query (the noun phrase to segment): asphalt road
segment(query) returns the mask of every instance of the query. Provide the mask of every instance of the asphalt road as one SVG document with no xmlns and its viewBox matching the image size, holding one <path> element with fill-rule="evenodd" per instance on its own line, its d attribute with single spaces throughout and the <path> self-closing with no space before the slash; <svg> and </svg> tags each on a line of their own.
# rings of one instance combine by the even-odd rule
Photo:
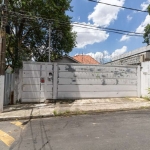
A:
<svg viewBox="0 0 150 150">
<path fill-rule="evenodd" d="M 6 125 L 10 122 L 0 122 L 0 129 L 4 131 L 6 127 L 8 131 L 13 130 L 12 134 L 16 141 L 9 147 L 5 146 L 0 140 L 0 150 L 5 150 L 9 149 L 14 150 L 150 150 L 150 110 L 143 110 L 141 111 L 127 111 L 106 113 L 102 114 L 88 115 L 77 116 L 67 117 L 59 117 L 44 119 L 40 119 L 34 120 L 24 121 L 24 129 L 19 129 L 16 133 L 13 128 Z"/>
</svg>

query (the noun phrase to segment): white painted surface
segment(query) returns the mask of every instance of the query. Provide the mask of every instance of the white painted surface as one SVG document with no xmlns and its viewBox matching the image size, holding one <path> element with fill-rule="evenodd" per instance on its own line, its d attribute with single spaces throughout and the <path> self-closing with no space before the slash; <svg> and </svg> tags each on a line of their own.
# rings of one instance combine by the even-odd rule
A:
<svg viewBox="0 0 150 150">
<path fill-rule="evenodd" d="M 104 98 L 108 97 L 106 98 L 119 97 L 137 97 L 137 91 L 133 91 L 129 92 L 130 91 L 126 92 L 58 92 L 58 98 L 61 99 L 77 99 L 92 98 L 90 99 L 95 98 Z"/>
<path fill-rule="evenodd" d="M 23 77 L 23 70 L 21 68 L 19 71 L 19 76 L 18 89 L 18 96 L 17 100 L 21 100 L 22 94 L 22 86 L 23 82 L 22 79 L 23 81 L 22 75 Z M 16 102 L 15 101 L 15 103 L 16 103 Z"/>
<path fill-rule="evenodd" d="M 32 64 L 24 64 L 23 69 L 23 70 L 30 71 L 35 70 L 36 71 L 40 70 L 40 64 L 38 65 L 39 64 L 34 64 L 30 63 Z"/>
<path fill-rule="evenodd" d="M 15 76 L 13 72 L 13 74 L 11 73 L 7 73 L 5 74 L 5 78 L 4 93 L 4 105 L 7 105 L 11 103 L 11 99 L 12 97 L 13 99 L 12 94 L 19 93 L 16 88 L 16 92 L 14 92 L 14 82 L 15 84 L 14 80 Z"/>
<path fill-rule="evenodd" d="M 93 65 L 74 64 L 40 63 L 35 63 L 24 62 L 25 68 L 23 71 L 22 102 L 43 102 L 47 99 L 60 99 L 93 98 L 116 97 L 135 97 L 139 96 L 140 76 L 139 77 L 140 71 L 137 66 L 115 66 Z M 43 78 L 45 82 L 41 84 L 41 78 Z"/>
<path fill-rule="evenodd" d="M 87 72 L 92 71 L 100 73 L 102 72 L 105 73 L 111 73 L 113 71 L 118 72 L 119 70 L 119 73 L 121 68 L 122 73 L 128 72 L 132 73 L 136 73 L 137 72 L 136 67 L 137 66 L 114 66 L 114 67 L 106 65 L 105 66 L 103 65 L 87 65 L 79 64 L 75 64 L 73 65 L 72 63 L 71 70 L 73 72 Z M 59 64 L 59 71 L 64 72 L 68 72 L 68 71 L 70 67 L 69 63 L 68 65 Z"/>
<path fill-rule="evenodd" d="M 58 95 L 57 96 L 58 92 L 58 64 L 56 63 L 54 64 L 54 68 L 53 81 L 53 99 L 57 99 Z"/>
<path fill-rule="evenodd" d="M 150 61 L 148 62 L 143 62 L 141 65 L 142 69 L 141 72 L 141 96 L 143 97 L 150 96 L 148 93 L 148 88 L 150 88 Z"/>
<path fill-rule="evenodd" d="M 3 112 L 3 108 L 4 96 L 4 83 L 5 77 L 1 75 L 0 78 L 0 113 Z"/>
<path fill-rule="evenodd" d="M 63 78 L 59 78 L 58 80 L 58 84 L 61 85 L 71 85 L 69 84 L 74 85 L 93 85 L 91 84 L 98 85 L 102 85 L 103 81 L 103 79 L 89 79 L 91 80 L 87 79 L 79 79 Z M 129 79 L 131 80 L 123 79 L 118 79 L 120 80 L 116 79 L 105 79 L 105 83 L 108 85 L 116 85 L 118 82 L 118 85 L 137 85 L 137 80 L 135 79 Z"/>
<path fill-rule="evenodd" d="M 75 78 L 80 79 L 86 79 L 84 78 L 93 79 L 91 78 L 96 79 L 101 79 L 106 78 L 115 79 L 119 78 L 124 79 L 135 79 L 136 76 L 137 78 L 137 74 L 133 73 L 135 74 L 129 73 L 122 73 L 121 71 L 117 73 L 111 72 L 113 73 L 105 73 L 89 72 L 59 72 L 59 77 L 62 78 L 72 78 L 77 79 Z"/>
<path fill-rule="evenodd" d="M 58 91 L 65 92 L 76 92 L 80 91 L 85 92 L 92 92 L 90 91 L 97 92 L 104 92 L 117 91 L 119 92 L 120 91 L 124 92 L 129 91 L 137 91 L 137 86 L 135 85 L 118 85 L 120 86 L 112 85 L 58 85 Z"/>
<path fill-rule="evenodd" d="M 40 63 L 24 62 L 23 67 L 23 76 L 22 93 L 22 102 L 43 102 L 47 99 L 52 99 L 53 97 L 53 93 L 52 95 L 53 89 L 53 64 L 47 63 Z M 42 80 L 43 78 L 44 82 L 42 84 Z"/>
<path fill-rule="evenodd" d="M 137 66 L 106 66 L 98 65 L 68 64 L 59 64 L 58 81 L 58 99 L 85 98 L 93 98 L 114 97 L 135 97 L 139 96 L 139 92 L 140 80 L 140 76 L 137 74 L 140 74 L 140 71 Z"/>
</svg>

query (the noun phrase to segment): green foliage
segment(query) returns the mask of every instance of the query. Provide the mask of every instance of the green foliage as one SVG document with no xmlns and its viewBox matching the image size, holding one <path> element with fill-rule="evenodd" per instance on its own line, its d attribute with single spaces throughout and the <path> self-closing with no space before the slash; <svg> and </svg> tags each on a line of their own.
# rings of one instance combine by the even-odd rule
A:
<svg viewBox="0 0 150 150">
<path fill-rule="evenodd" d="M 148 94 L 150 94 L 150 88 L 148 88 Z"/>
<path fill-rule="evenodd" d="M 71 19 L 68 15 L 65 14 L 66 11 L 72 11 L 72 7 L 70 6 L 71 0 L 28 0 L 30 1 L 24 0 L 19 1 L 17 0 L 9 0 L 8 7 L 9 12 L 8 15 L 8 21 L 11 28 L 11 34 L 7 36 L 7 47 L 6 58 L 8 64 L 12 63 L 13 67 L 16 68 L 20 67 L 23 61 L 34 59 L 36 61 L 48 61 L 48 55 L 49 33 L 49 24 L 50 22 L 52 27 L 51 40 L 51 48 L 52 46 L 51 59 L 52 61 L 62 57 L 62 55 L 68 53 L 72 51 L 76 44 L 75 40 L 76 38 L 76 33 L 72 32 Z M 47 18 L 45 19 L 45 20 L 38 17 Z M 51 19 L 48 21 L 46 19 Z"/>
<path fill-rule="evenodd" d="M 149 24 L 145 27 L 144 31 L 144 35 L 143 36 L 144 40 L 143 43 L 147 43 L 148 46 L 150 43 L 149 44 L 149 39 L 148 35 L 150 34 L 150 24 Z M 147 9 L 150 16 L 150 4 Z"/>
<path fill-rule="evenodd" d="M 56 110 L 53 111 L 53 112 L 56 117 L 57 115 L 58 114 Z"/>
<path fill-rule="evenodd" d="M 144 98 L 144 99 L 149 101 L 150 100 L 150 96 L 148 95 L 142 98 Z M 147 89 L 148 93 L 149 95 L 150 93 L 150 88 Z"/>
<path fill-rule="evenodd" d="M 150 4 L 147 9 L 147 10 L 150 16 Z"/>
<path fill-rule="evenodd" d="M 144 42 L 142 43 L 147 43 L 148 46 L 150 43 L 149 44 L 149 39 L 148 35 L 150 34 L 150 24 L 149 24 L 145 27 L 144 32 L 143 38 L 144 36 Z"/>
</svg>

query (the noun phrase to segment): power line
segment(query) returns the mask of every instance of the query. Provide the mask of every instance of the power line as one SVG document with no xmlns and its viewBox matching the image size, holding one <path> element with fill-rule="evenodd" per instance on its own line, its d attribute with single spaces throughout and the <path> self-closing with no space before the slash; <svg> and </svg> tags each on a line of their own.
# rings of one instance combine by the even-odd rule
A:
<svg viewBox="0 0 150 150">
<path fill-rule="evenodd" d="M 100 32 L 108 31 L 106 32 L 108 32 L 120 34 L 130 36 L 135 36 L 142 37 L 142 35 L 138 34 L 128 33 L 115 31 L 111 30 L 113 31 L 109 30 L 103 29 L 97 27 L 87 26 L 86 25 L 84 26 L 81 24 L 82 25 L 78 24 L 72 24 L 72 25 L 77 27 L 84 28 L 91 30 L 96 30 Z M 59 25 L 63 26 L 67 25 L 62 23 Z M 88 30 L 87 32 L 83 32 L 84 33 L 89 33 Z M 27 22 L 24 24 L 28 25 L 30 24 L 27 24 Z M 82 33 L 82 32 L 78 32 L 78 33 Z M 36 26 L 35 27 L 36 29 Z M 38 27 L 38 26 L 37 25 L 37 27 Z"/>
<path fill-rule="evenodd" d="M 143 35 L 144 33 L 133 32 L 131 31 L 122 30 L 118 29 L 108 28 L 104 27 L 106 28 L 99 26 L 90 25 L 79 23 L 74 22 L 73 24 L 77 24 L 81 25 L 86 26 L 94 27 L 106 30 L 108 30 L 112 31 L 110 30 L 114 31 L 118 31 L 128 33 L 134 34 L 138 34 Z"/>
<path fill-rule="evenodd" d="M 103 29 L 100 30 L 97 26 L 97 28 L 93 28 L 85 26 L 84 28 L 84 26 L 76 25 L 77 26 L 83 28 L 91 29 L 95 30 L 104 31 L 115 33 L 129 36 L 135 36 L 142 37 L 142 35 L 134 34 L 129 34 L 127 33 L 126 35 L 126 33 L 114 31 L 110 31 Z"/>
<path fill-rule="evenodd" d="M 90 25 L 88 25 L 76 22 L 70 21 L 71 22 L 66 21 L 62 21 L 55 19 L 49 19 L 38 16 L 34 16 L 23 14 L 17 12 L 9 11 L 11 16 L 17 17 L 16 14 L 21 16 L 22 17 L 27 17 L 24 19 L 30 19 L 30 20 L 34 19 L 32 20 L 38 19 L 42 19 L 44 21 L 50 22 L 54 21 L 58 21 L 60 25 L 67 25 L 71 23 L 72 23 L 72 25 L 80 27 L 88 27 L 88 29 L 95 29 L 105 31 L 115 33 L 126 35 L 131 36 L 142 36 L 143 33 L 138 33 L 129 31 L 116 29 L 110 28 L 106 28 L 98 26 Z"/>
<path fill-rule="evenodd" d="M 134 8 L 126 7 L 112 4 L 102 2 L 93 0 L 87 0 L 89 1 L 97 3 L 100 3 L 106 5 L 117 7 L 126 9 L 131 10 L 143 12 L 147 12 L 146 13 L 149 11 L 146 11 Z"/>
</svg>

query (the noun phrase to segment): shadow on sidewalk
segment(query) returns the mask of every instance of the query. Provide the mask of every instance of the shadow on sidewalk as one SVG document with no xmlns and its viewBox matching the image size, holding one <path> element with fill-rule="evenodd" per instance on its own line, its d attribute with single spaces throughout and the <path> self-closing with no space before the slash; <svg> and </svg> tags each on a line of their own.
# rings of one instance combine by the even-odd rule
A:
<svg viewBox="0 0 150 150">
<path fill-rule="evenodd" d="M 3 113 L 16 111 L 25 110 L 30 110 L 35 108 L 48 107 L 53 107 L 57 104 L 69 104 L 69 105 L 74 103 L 76 101 L 74 100 L 58 100 L 54 102 L 49 101 L 48 103 L 40 103 L 28 104 L 24 104 L 10 105 L 4 106 Z"/>
</svg>

